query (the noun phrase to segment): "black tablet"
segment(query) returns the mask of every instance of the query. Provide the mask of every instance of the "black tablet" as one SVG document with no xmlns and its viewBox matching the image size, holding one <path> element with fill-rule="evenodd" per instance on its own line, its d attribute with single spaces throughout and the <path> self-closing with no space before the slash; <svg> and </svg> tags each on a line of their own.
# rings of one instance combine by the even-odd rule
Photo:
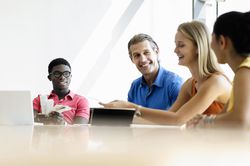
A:
<svg viewBox="0 0 250 166">
<path fill-rule="evenodd" d="M 91 108 L 90 124 L 92 125 L 101 126 L 128 126 L 132 123 L 135 112 L 135 109 L 121 108 L 106 108 L 100 107 L 102 108 Z"/>
</svg>

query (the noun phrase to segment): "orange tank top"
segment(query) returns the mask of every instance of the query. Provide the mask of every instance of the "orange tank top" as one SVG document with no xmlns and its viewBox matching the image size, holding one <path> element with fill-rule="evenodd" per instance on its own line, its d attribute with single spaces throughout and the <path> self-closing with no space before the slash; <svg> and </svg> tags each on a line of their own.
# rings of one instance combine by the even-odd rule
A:
<svg viewBox="0 0 250 166">
<path fill-rule="evenodd" d="M 224 108 L 224 104 L 216 101 L 215 101 L 205 110 L 207 111 L 203 112 L 203 114 L 208 115 L 216 114 L 220 113 L 223 109 Z M 192 83 L 192 89 L 191 93 L 192 97 L 197 93 L 197 91 L 195 87 L 195 82 L 196 82 L 193 78 Z"/>
</svg>

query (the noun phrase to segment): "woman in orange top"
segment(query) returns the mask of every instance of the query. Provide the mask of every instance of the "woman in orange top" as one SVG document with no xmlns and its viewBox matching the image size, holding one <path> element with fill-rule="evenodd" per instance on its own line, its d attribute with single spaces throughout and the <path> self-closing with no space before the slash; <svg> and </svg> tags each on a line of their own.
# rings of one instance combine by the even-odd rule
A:
<svg viewBox="0 0 250 166">
<path fill-rule="evenodd" d="M 228 64 L 235 74 L 232 91 L 227 109 L 227 113 L 222 116 L 217 116 L 214 120 L 213 126 L 216 127 L 220 126 L 225 127 L 230 125 L 230 127 L 250 127 L 250 87 L 250 35 L 250 11 L 244 12 L 230 11 L 232 12 L 225 13 L 218 17 L 214 25 L 211 46 L 216 54 L 219 63 L 225 64 L 226 63 Z M 204 126 L 206 123 L 208 118 L 205 116 L 200 117 L 198 116 L 190 121 L 189 121 L 188 125 L 193 126 L 193 125 Z"/>
<path fill-rule="evenodd" d="M 168 111 L 151 109 L 139 106 L 133 103 L 122 101 L 115 101 L 108 103 L 99 103 L 106 107 L 135 108 L 139 111 L 141 116 L 138 117 L 156 124 L 165 125 L 181 125 L 192 119 L 195 115 L 204 113 L 210 107 L 217 107 L 217 102 L 222 104 L 222 107 L 220 106 L 216 109 L 209 111 L 209 114 L 215 114 L 221 111 L 223 106 L 229 98 L 231 86 L 231 84 L 222 73 L 217 62 L 216 58 L 211 49 L 210 44 L 210 35 L 208 32 L 207 28 L 202 22 L 195 21 L 179 24 L 175 38 L 176 47 L 174 51 L 177 55 L 179 59 L 179 65 L 187 66 L 193 76 L 185 82 L 182 87 L 176 101 Z M 149 65 L 151 60 L 145 61 L 143 65 L 145 70 L 150 70 Z M 147 59 L 148 54 L 138 53 L 136 54 L 140 56 L 140 58 Z M 196 95 L 192 94 L 192 87 L 197 90 Z"/>
</svg>

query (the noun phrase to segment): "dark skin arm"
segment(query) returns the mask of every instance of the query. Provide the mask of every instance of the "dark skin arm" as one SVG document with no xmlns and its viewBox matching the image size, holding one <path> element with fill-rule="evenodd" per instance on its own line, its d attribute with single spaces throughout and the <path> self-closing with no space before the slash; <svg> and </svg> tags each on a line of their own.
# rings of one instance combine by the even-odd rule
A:
<svg viewBox="0 0 250 166">
<path fill-rule="evenodd" d="M 73 124 L 88 124 L 88 122 L 89 120 L 85 118 L 79 116 L 75 116 Z"/>
</svg>

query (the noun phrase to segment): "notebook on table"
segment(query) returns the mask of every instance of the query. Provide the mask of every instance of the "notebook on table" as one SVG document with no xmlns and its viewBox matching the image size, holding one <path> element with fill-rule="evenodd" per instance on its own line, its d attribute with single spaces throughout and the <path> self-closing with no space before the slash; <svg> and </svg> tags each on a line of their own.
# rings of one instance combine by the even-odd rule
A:
<svg viewBox="0 0 250 166">
<path fill-rule="evenodd" d="M 0 90 L 0 125 L 33 125 L 34 123 L 33 107 L 32 105 L 31 92 L 27 90 Z"/>
<path fill-rule="evenodd" d="M 91 108 L 90 124 L 92 125 L 99 126 L 130 126 L 132 123 L 135 112 L 135 109 L 119 108 L 106 108 L 100 107 L 102 108 Z"/>
</svg>

